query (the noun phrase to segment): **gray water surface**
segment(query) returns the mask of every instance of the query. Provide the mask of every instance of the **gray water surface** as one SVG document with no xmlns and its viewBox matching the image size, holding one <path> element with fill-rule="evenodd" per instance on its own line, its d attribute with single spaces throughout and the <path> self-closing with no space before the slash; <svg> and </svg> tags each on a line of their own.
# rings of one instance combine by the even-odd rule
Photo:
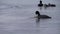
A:
<svg viewBox="0 0 60 34">
<path fill-rule="evenodd" d="M 40 0 L 0 0 L 0 34 L 60 34 L 60 0 L 42 0 L 44 4 L 47 3 L 45 4 L 51 3 L 56 4 L 56 7 L 51 7 L 43 8 L 45 7 L 40 8 L 37 6 Z M 37 15 L 34 14 L 36 13 L 34 12 L 38 10 L 41 14 L 49 15 L 48 16 L 52 17 L 52 19 L 40 19 L 39 21 L 35 18 L 33 17 Z"/>
</svg>

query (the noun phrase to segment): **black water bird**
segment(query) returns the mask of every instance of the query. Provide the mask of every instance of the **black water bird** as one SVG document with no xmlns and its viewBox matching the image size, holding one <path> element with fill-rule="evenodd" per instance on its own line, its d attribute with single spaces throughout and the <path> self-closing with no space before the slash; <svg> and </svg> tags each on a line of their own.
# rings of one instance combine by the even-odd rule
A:
<svg viewBox="0 0 60 34">
<path fill-rule="evenodd" d="M 39 2 L 38 6 L 42 7 L 43 5 L 42 1 L 40 0 L 40 4 Z"/>
<path fill-rule="evenodd" d="M 36 14 L 38 19 L 43 18 L 41 19 L 45 19 L 52 18 L 46 15 L 40 15 L 39 11 L 36 11 L 35 14 Z"/>
<path fill-rule="evenodd" d="M 54 4 L 50 4 L 49 2 L 48 6 L 52 7 L 56 7 L 56 5 Z"/>
</svg>

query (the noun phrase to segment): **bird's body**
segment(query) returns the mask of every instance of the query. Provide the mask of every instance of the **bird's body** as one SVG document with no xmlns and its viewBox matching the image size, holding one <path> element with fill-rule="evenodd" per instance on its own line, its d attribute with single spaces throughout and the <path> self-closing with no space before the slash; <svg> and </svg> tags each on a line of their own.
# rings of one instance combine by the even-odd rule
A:
<svg viewBox="0 0 60 34">
<path fill-rule="evenodd" d="M 38 7 L 42 7 L 44 5 L 42 4 L 38 4 Z"/>
<path fill-rule="evenodd" d="M 38 18 L 47 19 L 48 18 L 52 18 L 46 15 L 41 15 L 39 16 L 38 17 Z"/>
</svg>

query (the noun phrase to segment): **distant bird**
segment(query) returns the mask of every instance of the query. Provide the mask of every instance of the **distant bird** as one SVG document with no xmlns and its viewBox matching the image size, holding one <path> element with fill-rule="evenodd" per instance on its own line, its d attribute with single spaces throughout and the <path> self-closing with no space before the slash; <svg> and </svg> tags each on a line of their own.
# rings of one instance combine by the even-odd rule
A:
<svg viewBox="0 0 60 34">
<path fill-rule="evenodd" d="M 40 3 L 37 5 L 40 7 L 44 6 L 43 5 L 42 1 L 40 0 Z"/>
<path fill-rule="evenodd" d="M 49 4 L 51 3 L 47 4 L 51 7 L 56 7 L 56 5 L 54 4 Z"/>
<path fill-rule="evenodd" d="M 39 18 L 45 19 L 52 18 L 46 15 L 40 15 L 39 11 L 37 11 L 34 13 L 38 16 L 35 18 L 41 19 Z"/>
</svg>

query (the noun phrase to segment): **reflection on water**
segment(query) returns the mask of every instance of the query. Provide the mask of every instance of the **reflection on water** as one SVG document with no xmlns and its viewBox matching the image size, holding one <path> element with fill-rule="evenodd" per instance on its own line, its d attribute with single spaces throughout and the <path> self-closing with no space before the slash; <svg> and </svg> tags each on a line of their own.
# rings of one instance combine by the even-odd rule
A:
<svg viewBox="0 0 60 34">
<path fill-rule="evenodd" d="M 36 18 L 36 23 L 39 23 L 40 21 L 40 19 L 38 18 Z"/>
</svg>

